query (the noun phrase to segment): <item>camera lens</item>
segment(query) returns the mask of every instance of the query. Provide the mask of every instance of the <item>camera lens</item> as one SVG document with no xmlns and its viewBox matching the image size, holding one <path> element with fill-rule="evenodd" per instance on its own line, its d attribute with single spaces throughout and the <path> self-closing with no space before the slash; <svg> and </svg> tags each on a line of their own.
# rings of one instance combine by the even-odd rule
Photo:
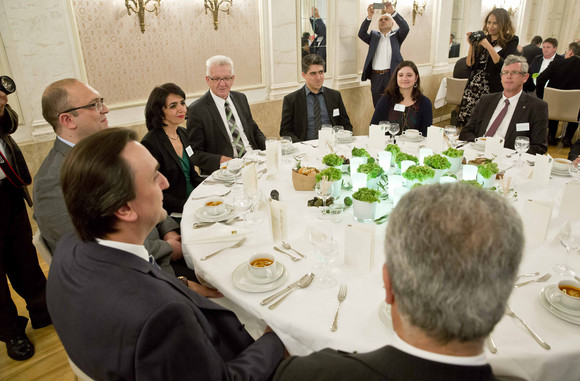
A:
<svg viewBox="0 0 580 381">
<path fill-rule="evenodd" d="M 10 77 L 6 76 L 0 76 L 0 91 L 4 92 L 6 94 L 10 94 L 16 91 L 16 87 L 15 83 Z"/>
</svg>

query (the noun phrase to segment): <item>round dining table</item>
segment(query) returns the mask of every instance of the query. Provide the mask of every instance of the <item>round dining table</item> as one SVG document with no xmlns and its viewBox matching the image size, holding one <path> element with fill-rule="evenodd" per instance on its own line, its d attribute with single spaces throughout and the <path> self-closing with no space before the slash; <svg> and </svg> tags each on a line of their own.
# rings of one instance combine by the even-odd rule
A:
<svg viewBox="0 0 580 381">
<path fill-rule="evenodd" d="M 233 186 L 227 181 L 219 182 L 212 176 L 194 190 L 184 208 L 181 229 L 184 256 L 189 267 L 193 268 L 198 276 L 224 294 L 224 299 L 241 314 L 272 328 L 292 355 L 305 355 L 328 347 L 347 352 L 368 352 L 393 342 L 395 333 L 390 325 L 389 311 L 386 305 L 382 276 L 386 228 L 387 224 L 361 224 L 353 219 L 352 206 L 333 219 L 321 219 L 322 214 L 319 208 L 306 206 L 315 195 L 314 191 L 296 191 L 293 186 L 291 172 L 298 159 L 304 165 L 322 168 L 322 152 L 316 140 L 294 144 L 294 153 L 283 156 L 277 171 L 259 172 L 266 166 L 264 156 L 253 152 L 258 168 L 258 187 L 263 197 L 253 215 L 254 225 L 238 220 L 228 225 L 220 223 L 193 229 L 194 223 L 204 219 L 203 204 L 214 195 L 222 195 L 226 204 L 233 205 L 234 196 L 243 192 L 241 185 Z M 551 277 L 546 282 L 535 282 L 513 290 L 508 305 L 552 348 L 547 350 L 540 346 L 518 320 L 505 315 L 495 327 L 491 336 L 497 348 L 496 354 L 485 347 L 487 357 L 496 377 L 515 380 L 580 380 L 580 314 L 566 322 L 558 310 L 541 299 L 541 291 L 571 277 L 556 275 L 551 266 L 564 260 L 565 250 L 556 238 L 565 221 L 559 214 L 565 186 L 572 177 L 552 175 L 547 186 L 536 185 L 530 176 L 534 157 L 525 153 L 522 167 L 515 166 L 513 150 L 506 150 L 498 164 L 512 180 L 517 197 L 510 193 L 510 201 L 521 214 L 530 200 L 550 205 L 552 212 L 543 244 L 526 244 L 519 274 L 539 272 L 538 276 L 518 279 L 522 281 L 550 273 Z M 336 280 L 336 286 L 328 288 L 319 287 L 316 276 L 319 259 L 308 237 L 312 227 L 331 232 L 338 247 L 338 253 L 331 268 L 331 274 Z M 279 191 L 279 200 L 286 210 L 284 222 L 287 228 L 284 240 L 306 257 L 296 261 L 272 248 L 281 246 L 281 240 L 274 240 L 268 198 L 273 189 Z M 270 253 L 281 266 L 281 275 L 275 282 L 253 285 L 244 276 L 248 259 L 258 253 Z M 344 253 L 346 247 L 357 247 L 351 243 L 361 237 L 352 234 L 352 227 L 363 226 L 374 240 L 374 246 L 367 243 L 360 246 L 373 248 L 368 271 L 345 264 L 345 257 L 356 258 L 357 252 Z M 299 288 L 291 294 L 274 310 L 262 305 L 261 301 L 311 272 L 315 273 L 315 280 L 307 288 Z M 379 150 L 369 147 L 368 136 L 357 136 L 352 142 L 335 146 L 337 153 L 349 157 L 353 147 L 366 148 L 374 158 Z M 347 295 L 340 308 L 337 331 L 330 330 L 338 303 L 339 284 L 347 284 Z M 403 152 L 417 154 L 422 142 L 399 142 Z M 376 217 L 388 215 L 393 206 L 392 200 L 384 200 L 379 204 Z M 464 147 L 466 160 L 482 155 L 471 143 Z M 580 255 L 576 252 L 569 255 L 569 265 L 580 272 Z M 580 215 L 570 220 L 573 229 L 580 233 Z M 537 221 L 524 221 L 524 226 L 532 232 Z M 222 248 L 220 253 L 205 260 L 201 258 Z M 225 248 L 239 242 L 241 238 L 246 238 L 237 248 Z M 353 191 L 343 190 L 339 202 Z M 299 256 L 289 250 L 290 255 Z M 370 257 L 362 255 L 364 261 Z"/>
</svg>

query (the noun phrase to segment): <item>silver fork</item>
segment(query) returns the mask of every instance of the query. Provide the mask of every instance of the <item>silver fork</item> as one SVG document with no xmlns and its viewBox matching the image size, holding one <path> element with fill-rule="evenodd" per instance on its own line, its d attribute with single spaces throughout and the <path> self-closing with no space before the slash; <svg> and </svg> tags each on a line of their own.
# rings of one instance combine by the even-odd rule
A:
<svg viewBox="0 0 580 381">
<path fill-rule="evenodd" d="M 301 260 L 301 258 L 294 257 L 294 256 L 282 250 L 275 246 L 274 245 L 273 249 L 281 253 L 285 254 L 290 257 L 293 262 Z"/>
<path fill-rule="evenodd" d="M 516 284 L 515 283 L 514 288 L 518 288 L 534 282 L 544 282 L 548 280 L 552 275 L 549 272 L 541 277 L 536 279 L 530 280 Z"/>
<path fill-rule="evenodd" d="M 244 237 L 234 244 L 231 245 L 223 248 L 213 253 L 201 258 L 201 261 L 204 261 L 212 257 L 226 249 L 239 247 L 245 242 L 246 238 L 247 237 Z"/>
<path fill-rule="evenodd" d="M 519 279 L 523 277 L 530 277 L 537 276 L 541 273 L 537 272 L 533 272 L 535 273 L 531 273 L 519 275 L 515 278 L 518 279 Z"/>
<path fill-rule="evenodd" d="M 550 346 L 532 330 L 521 318 L 512 311 L 510 307 L 506 304 L 505 314 L 510 317 L 514 318 L 520 321 L 532 336 L 539 344 L 543 349 L 550 350 L 551 348 Z"/>
<path fill-rule="evenodd" d="M 345 284 L 341 284 L 339 289 L 338 298 L 338 302 L 339 302 L 331 328 L 332 333 L 333 332 L 337 330 L 337 322 L 339 310 L 342 303 L 345 299 L 347 294 L 347 285 Z"/>
<path fill-rule="evenodd" d="M 191 200 L 198 200 L 210 197 L 224 197 L 231 193 L 231 190 L 228 190 L 228 191 L 222 194 L 213 194 L 205 196 L 196 197 L 192 197 Z"/>
</svg>

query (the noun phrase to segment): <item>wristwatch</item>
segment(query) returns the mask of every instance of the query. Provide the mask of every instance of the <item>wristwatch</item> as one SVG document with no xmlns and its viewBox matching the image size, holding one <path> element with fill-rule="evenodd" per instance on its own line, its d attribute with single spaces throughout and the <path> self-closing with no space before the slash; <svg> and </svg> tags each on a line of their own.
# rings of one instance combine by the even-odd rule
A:
<svg viewBox="0 0 580 381">
<path fill-rule="evenodd" d="M 180 276 L 176 278 L 183 282 L 183 283 L 187 288 L 188 286 L 188 279 L 184 276 Z"/>
</svg>

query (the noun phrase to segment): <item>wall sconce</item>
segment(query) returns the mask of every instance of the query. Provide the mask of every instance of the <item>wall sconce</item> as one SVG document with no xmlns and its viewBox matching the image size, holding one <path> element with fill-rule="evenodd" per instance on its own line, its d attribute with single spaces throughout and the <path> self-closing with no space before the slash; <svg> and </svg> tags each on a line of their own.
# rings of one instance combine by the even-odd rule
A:
<svg viewBox="0 0 580 381">
<path fill-rule="evenodd" d="M 213 14 L 214 26 L 214 30 L 218 30 L 218 14 L 220 10 L 224 12 L 229 15 L 229 10 L 232 5 L 233 7 L 233 0 L 204 0 L 205 11 L 206 15 L 208 8 Z"/>
<path fill-rule="evenodd" d="M 506 10 L 510 17 L 514 17 L 518 10 L 518 7 L 507 6 L 504 1 L 504 4 L 500 5 L 499 8 L 503 8 Z M 497 4 L 496 6 L 495 4 L 492 9 L 494 9 L 498 8 Z"/>
<path fill-rule="evenodd" d="M 158 15 L 158 10 L 160 6 L 160 0 L 125 0 L 125 5 L 127 9 L 129 15 L 131 15 L 131 10 L 138 15 L 140 23 L 140 28 L 142 33 L 146 32 L 145 31 L 145 23 L 144 19 L 145 15 L 145 11 L 150 12 L 155 12 L 155 15 Z M 152 3 L 152 7 L 148 7 L 148 3 Z"/>
<path fill-rule="evenodd" d="M 425 0 L 422 5 L 419 5 L 416 0 L 413 1 L 412 18 L 412 24 L 415 25 L 416 18 L 417 14 L 422 16 L 425 9 L 427 4 Z"/>
</svg>

